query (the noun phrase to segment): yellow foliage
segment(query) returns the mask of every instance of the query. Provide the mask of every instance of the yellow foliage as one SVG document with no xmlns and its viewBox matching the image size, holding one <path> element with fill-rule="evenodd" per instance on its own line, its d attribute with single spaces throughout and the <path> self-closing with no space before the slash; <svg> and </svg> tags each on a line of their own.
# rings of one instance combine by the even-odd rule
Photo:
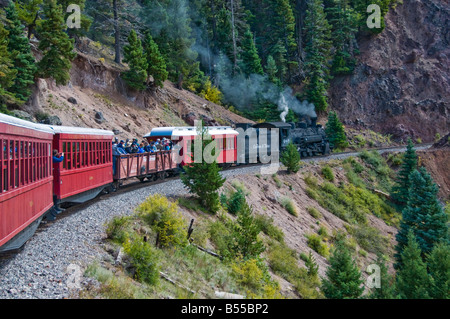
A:
<svg viewBox="0 0 450 319">
<path fill-rule="evenodd" d="M 140 217 L 148 223 L 159 235 L 159 244 L 164 247 L 173 246 L 185 246 L 187 243 L 187 225 L 182 215 L 179 211 L 176 203 L 171 202 L 165 197 L 159 194 L 156 194 L 148 197 L 142 204 L 137 207 L 136 211 Z"/>
<path fill-rule="evenodd" d="M 222 93 L 221 92 L 217 87 L 213 86 L 210 80 L 209 79 L 205 82 L 204 86 L 204 90 L 201 91 L 200 95 L 207 100 L 217 104 L 221 104 L 222 97 Z"/>
</svg>

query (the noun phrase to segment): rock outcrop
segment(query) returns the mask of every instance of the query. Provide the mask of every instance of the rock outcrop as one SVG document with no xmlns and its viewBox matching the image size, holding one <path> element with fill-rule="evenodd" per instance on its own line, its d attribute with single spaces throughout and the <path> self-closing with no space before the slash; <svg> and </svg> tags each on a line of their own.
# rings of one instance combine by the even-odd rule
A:
<svg viewBox="0 0 450 319">
<path fill-rule="evenodd" d="M 360 55 L 358 64 L 353 75 L 336 77 L 331 84 L 330 92 L 330 107 L 338 112 L 345 124 L 351 126 L 364 126 L 383 133 L 390 134 L 397 140 L 404 140 L 409 136 L 413 138 L 420 138 L 425 142 L 432 141 L 438 132 L 442 136 L 448 133 L 450 125 L 450 32 L 449 6 L 447 1 L 435 0 L 408 0 L 390 10 L 385 19 L 386 26 L 381 34 L 359 40 Z"/>
</svg>

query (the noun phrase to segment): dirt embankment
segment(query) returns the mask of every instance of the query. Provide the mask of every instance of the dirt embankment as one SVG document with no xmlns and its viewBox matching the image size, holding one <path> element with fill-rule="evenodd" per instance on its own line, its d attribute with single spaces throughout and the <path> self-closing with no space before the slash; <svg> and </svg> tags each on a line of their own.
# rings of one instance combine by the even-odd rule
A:
<svg viewBox="0 0 450 319">
<path fill-rule="evenodd" d="M 419 164 L 425 166 L 427 170 L 431 175 L 433 179 L 438 186 L 439 190 L 438 196 L 445 202 L 450 201 L 450 134 L 447 134 L 429 149 L 425 151 L 421 151 L 417 152 L 419 157 Z"/>
<path fill-rule="evenodd" d="M 202 119 L 210 126 L 230 125 L 234 123 L 250 121 L 231 112 L 219 105 L 210 102 L 186 90 L 179 90 L 170 81 L 166 81 L 163 88 L 158 88 L 152 91 L 136 92 L 128 89 L 120 76 L 123 67 L 109 65 L 102 59 L 79 52 L 72 64 L 70 82 L 65 86 L 58 86 L 51 80 L 39 79 L 34 87 L 33 94 L 29 101 L 22 109 L 30 114 L 43 117 L 56 116 L 60 119 L 60 124 L 71 126 L 99 128 L 113 130 L 119 138 L 126 138 L 141 137 L 155 127 L 166 126 L 184 126 L 193 125 L 194 121 Z"/>
</svg>

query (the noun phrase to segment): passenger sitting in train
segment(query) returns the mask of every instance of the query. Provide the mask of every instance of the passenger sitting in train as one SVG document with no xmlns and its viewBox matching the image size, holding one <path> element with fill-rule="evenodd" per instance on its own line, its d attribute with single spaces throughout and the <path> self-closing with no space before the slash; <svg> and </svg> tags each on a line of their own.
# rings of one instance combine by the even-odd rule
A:
<svg viewBox="0 0 450 319">
<path fill-rule="evenodd" d="M 145 144 L 141 143 L 138 148 L 137 154 L 138 153 L 145 153 L 144 146 L 144 145 Z"/>
<path fill-rule="evenodd" d="M 147 152 L 151 152 L 151 145 L 147 142 L 145 142 L 144 145 L 144 151 Z"/>
<path fill-rule="evenodd" d="M 127 153 L 125 149 L 125 143 L 122 139 L 117 146 L 117 151 L 122 155 L 128 154 Z"/>
</svg>

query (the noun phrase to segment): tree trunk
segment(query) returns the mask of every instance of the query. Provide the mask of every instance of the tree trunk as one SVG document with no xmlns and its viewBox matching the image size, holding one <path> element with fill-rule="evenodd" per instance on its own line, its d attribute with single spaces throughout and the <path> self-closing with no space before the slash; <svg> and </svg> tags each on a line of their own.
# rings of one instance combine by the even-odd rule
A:
<svg viewBox="0 0 450 319">
<path fill-rule="evenodd" d="M 115 42 L 115 62 L 120 64 L 121 63 L 120 46 L 120 34 L 118 18 L 118 14 L 117 1 L 119 0 L 113 0 L 113 4 L 114 22 Z"/>
<path fill-rule="evenodd" d="M 233 73 L 234 75 L 237 70 L 237 50 L 236 33 L 235 26 L 234 7 L 234 0 L 231 0 L 231 15 L 232 31 L 233 51 Z"/>
</svg>

